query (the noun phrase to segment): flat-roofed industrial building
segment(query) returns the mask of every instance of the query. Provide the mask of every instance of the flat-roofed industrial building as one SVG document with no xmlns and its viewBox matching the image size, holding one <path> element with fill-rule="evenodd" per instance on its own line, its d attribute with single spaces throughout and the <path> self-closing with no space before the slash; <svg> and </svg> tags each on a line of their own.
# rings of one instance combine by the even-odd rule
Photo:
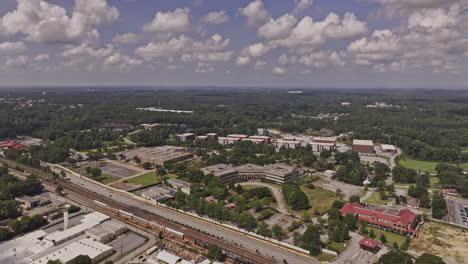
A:
<svg viewBox="0 0 468 264">
<path fill-rule="evenodd" d="M 354 141 L 353 139 L 352 151 L 355 152 L 360 153 L 358 154 L 372 155 L 375 153 L 374 144 L 372 140 L 359 140 L 355 139 Z"/>
<path fill-rule="evenodd" d="M 76 241 L 45 256 L 30 263 L 33 264 L 46 264 L 50 261 L 59 260 L 61 263 L 66 264 L 72 260 L 80 255 L 85 255 L 91 258 L 92 263 L 96 263 L 110 255 L 114 252 L 113 248 L 88 238 L 86 238 Z"/>
</svg>

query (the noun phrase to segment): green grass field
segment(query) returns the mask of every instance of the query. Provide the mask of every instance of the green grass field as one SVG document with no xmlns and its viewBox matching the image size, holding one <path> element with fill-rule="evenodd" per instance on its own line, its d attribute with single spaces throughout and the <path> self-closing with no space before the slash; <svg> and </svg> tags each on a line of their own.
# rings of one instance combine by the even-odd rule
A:
<svg viewBox="0 0 468 264">
<path fill-rule="evenodd" d="M 332 242 L 327 245 L 326 244 L 326 249 L 328 249 L 337 252 L 339 254 L 345 250 L 348 242 Z"/>
<path fill-rule="evenodd" d="M 157 179 L 161 179 L 160 178 L 156 173 L 157 172 L 149 172 L 147 173 L 142 175 L 128 180 L 126 181 L 129 183 L 145 186 L 151 185 L 155 183 Z"/>
<path fill-rule="evenodd" d="M 116 181 L 118 178 L 113 177 L 109 175 L 103 174 L 101 176 L 96 179 L 96 181 L 97 181 L 103 184 L 106 184 Z"/>
<path fill-rule="evenodd" d="M 389 199 L 385 200 L 381 200 L 380 197 L 380 193 L 376 192 L 373 192 L 370 197 L 364 201 L 366 203 L 379 205 L 383 205 L 389 202 L 391 200 Z"/>
<path fill-rule="evenodd" d="M 460 166 L 464 171 L 468 171 L 468 163 L 462 163 L 464 164 L 460 164 Z"/>
<path fill-rule="evenodd" d="M 317 210 L 321 213 L 319 214 L 323 214 L 331 208 L 334 201 L 339 200 L 335 193 L 325 190 L 321 188 L 317 187 L 315 189 L 311 189 L 306 186 L 308 185 L 301 185 L 301 190 L 304 191 L 307 196 L 309 200 L 309 202 L 312 208 L 309 210 L 312 215 L 315 210 Z"/>
<path fill-rule="evenodd" d="M 428 172 L 432 174 L 436 173 L 435 167 L 439 164 L 441 164 L 441 162 L 422 161 L 406 158 L 405 159 L 401 159 L 399 162 L 402 166 L 419 171 Z M 459 164 L 460 167 L 465 170 L 468 170 L 468 163 L 462 163 L 464 164 Z"/>
<path fill-rule="evenodd" d="M 405 242 L 406 238 L 405 236 L 390 232 L 381 230 L 376 228 L 370 227 L 368 227 L 369 232 L 373 229 L 376 236 L 375 240 L 381 241 L 380 240 L 380 235 L 383 234 L 384 234 L 387 240 L 387 243 L 385 243 L 387 246 L 392 247 L 395 242 L 397 243 L 399 247 Z"/>
<path fill-rule="evenodd" d="M 407 158 L 399 161 L 400 164 L 405 167 L 408 168 L 421 171 L 432 173 L 436 173 L 435 169 L 438 164 L 440 164 L 440 162 L 420 161 Z"/>
</svg>

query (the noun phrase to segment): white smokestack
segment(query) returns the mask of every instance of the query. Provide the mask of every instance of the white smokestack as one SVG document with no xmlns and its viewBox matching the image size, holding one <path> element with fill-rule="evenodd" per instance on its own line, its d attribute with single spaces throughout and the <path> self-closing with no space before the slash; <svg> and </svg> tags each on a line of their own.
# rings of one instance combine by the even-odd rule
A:
<svg viewBox="0 0 468 264">
<path fill-rule="evenodd" d="M 64 214 L 64 230 L 67 230 L 68 229 L 68 225 L 69 215 L 67 211 L 65 211 Z"/>
</svg>

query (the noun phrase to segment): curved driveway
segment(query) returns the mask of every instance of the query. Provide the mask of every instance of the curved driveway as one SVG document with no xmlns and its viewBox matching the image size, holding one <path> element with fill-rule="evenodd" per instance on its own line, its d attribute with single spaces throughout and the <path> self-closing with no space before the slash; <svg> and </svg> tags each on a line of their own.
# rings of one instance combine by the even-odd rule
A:
<svg viewBox="0 0 468 264">
<path fill-rule="evenodd" d="M 278 204 L 277 210 L 281 213 L 287 215 L 288 213 L 288 208 L 283 195 L 280 189 L 280 188 L 270 184 L 259 182 L 244 182 L 239 184 L 242 186 L 253 186 L 266 187 L 270 189 L 275 199 Z"/>
</svg>

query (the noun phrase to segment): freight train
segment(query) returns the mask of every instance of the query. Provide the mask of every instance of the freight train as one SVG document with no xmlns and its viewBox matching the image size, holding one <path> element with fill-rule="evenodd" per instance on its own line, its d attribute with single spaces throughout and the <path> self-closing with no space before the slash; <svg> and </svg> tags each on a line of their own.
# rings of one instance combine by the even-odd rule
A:
<svg viewBox="0 0 468 264">
<path fill-rule="evenodd" d="M 94 201 L 95 204 L 101 207 L 106 209 L 106 210 L 114 212 L 117 216 L 117 217 L 122 219 L 133 223 L 144 228 L 157 232 L 161 232 L 166 234 L 174 238 L 185 239 L 188 241 L 193 241 L 193 239 L 185 236 L 184 233 L 165 226 L 155 222 L 137 216 L 131 213 L 121 210 L 114 209 L 99 201 Z"/>
</svg>

